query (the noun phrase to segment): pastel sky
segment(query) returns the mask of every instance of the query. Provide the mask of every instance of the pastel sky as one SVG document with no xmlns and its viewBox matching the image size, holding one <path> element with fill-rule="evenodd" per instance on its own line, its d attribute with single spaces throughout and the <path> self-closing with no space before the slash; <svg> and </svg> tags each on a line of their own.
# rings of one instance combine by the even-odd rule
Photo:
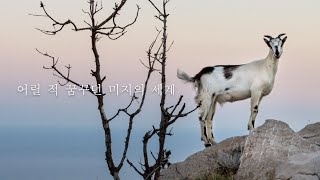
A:
<svg viewBox="0 0 320 180">
<path fill-rule="evenodd" d="M 106 165 L 103 160 L 103 139 L 95 99 L 88 94 L 84 96 L 78 94 L 74 97 L 68 97 L 64 87 L 60 87 L 58 97 L 48 93 L 47 85 L 57 84 L 57 78 L 53 76 L 51 71 L 42 69 L 43 65 L 50 65 L 50 60 L 38 54 L 34 49 L 37 48 L 60 58 L 59 67 L 71 64 L 72 68 L 71 77 L 81 83 L 95 82 L 89 72 L 95 66 L 90 46 L 89 32 L 76 33 L 67 28 L 56 36 L 48 36 L 40 33 L 35 28 L 51 28 L 51 22 L 42 17 L 29 16 L 28 13 L 41 14 L 40 4 L 38 0 L 20 1 L 22 2 L 1 0 L 0 20 L 1 24 L 0 43 L 0 82 L 2 86 L 0 96 L 0 142 L 0 158 L 7 161 L 0 161 L 0 179 L 43 179 L 44 175 L 58 174 L 44 179 L 93 179 L 97 177 L 107 179 L 111 178 L 105 172 Z M 169 96 L 169 104 L 175 101 L 182 94 L 189 110 L 195 106 L 193 99 L 195 93 L 191 85 L 182 83 L 176 76 L 176 68 L 182 69 L 191 75 L 197 74 L 202 67 L 220 64 L 240 64 L 263 58 L 267 55 L 268 50 L 262 36 L 268 34 L 274 36 L 285 32 L 288 37 L 280 63 L 273 92 L 267 97 L 263 99 L 257 120 L 257 125 L 261 125 L 268 118 L 278 119 L 286 122 L 295 130 L 299 130 L 307 124 L 319 121 L 320 61 L 320 20 L 320 1 L 316 0 L 301 1 L 297 0 L 267 1 L 239 0 L 227 1 L 205 0 L 200 1 L 182 0 L 171 0 L 168 8 L 169 14 L 169 41 L 175 41 L 168 55 L 168 82 L 175 85 L 175 96 Z M 146 0 L 135 0 L 127 3 L 119 18 L 120 23 L 130 22 L 134 17 L 137 3 L 141 8 L 141 12 L 135 25 L 129 28 L 127 34 L 116 42 L 103 38 L 99 43 L 103 75 L 107 76 L 106 85 L 138 85 L 144 81 L 146 70 L 138 60 L 146 60 L 146 51 L 156 34 L 155 27 L 160 25 L 153 16 L 155 12 Z M 243 101 L 218 107 L 214 122 L 214 132 L 218 141 L 233 136 L 247 134 L 246 127 L 249 115 L 249 101 Z M 178 122 L 174 127 L 175 135 L 171 137 L 168 146 L 173 152 L 173 162 L 183 160 L 188 156 L 202 149 L 197 114 L 194 113 Z M 51 14 L 61 21 L 71 19 L 80 26 L 85 26 L 83 20 L 87 18 L 81 9 L 87 9 L 87 0 L 45 0 L 44 3 Z M 134 144 L 139 144 L 144 132 L 159 121 L 153 118 L 158 113 L 158 96 L 149 92 L 150 96 L 143 112 L 136 121 L 133 137 Z M 111 115 L 120 107 L 125 105 L 129 97 L 125 94 L 118 96 L 108 93 L 106 99 L 107 114 Z M 112 124 L 115 132 L 115 151 L 121 151 L 126 122 L 126 118 L 121 118 Z M 25 96 L 17 91 L 17 87 L 24 84 L 41 84 L 41 97 Z M 140 147 L 133 146 L 129 153 L 129 158 L 138 161 L 141 156 Z M 114 2 L 103 1 L 104 11 L 98 16 L 103 19 L 110 11 Z M 35 175 L 42 162 L 47 174 Z M 155 74 L 152 80 L 152 85 L 159 84 L 159 75 Z M 128 169 L 122 176 L 132 178 L 134 173 Z M 13 175 L 15 168 L 24 176 Z M 67 172 L 61 165 L 74 168 Z M 88 140 L 80 141 L 87 138 L 97 138 L 92 143 Z M 80 149 L 77 155 L 73 156 L 74 149 Z M 88 163 L 87 167 L 78 165 Z M 48 143 L 46 138 L 54 142 Z M 49 153 L 57 151 L 61 154 Z M 76 175 L 80 170 L 83 174 Z M 25 149 L 21 153 L 18 149 Z M 25 169 L 29 163 L 29 170 Z M 50 167 L 57 171 L 50 171 Z M 72 137 L 78 140 L 72 141 Z M 189 137 L 187 142 L 185 137 Z"/>
</svg>

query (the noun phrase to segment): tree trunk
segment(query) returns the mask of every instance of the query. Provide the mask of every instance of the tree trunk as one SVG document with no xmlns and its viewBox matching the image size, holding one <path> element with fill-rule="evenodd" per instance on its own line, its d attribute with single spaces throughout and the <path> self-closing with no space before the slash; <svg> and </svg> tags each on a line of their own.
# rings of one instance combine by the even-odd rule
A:
<svg viewBox="0 0 320 180">
<path fill-rule="evenodd" d="M 113 176 L 114 180 L 120 180 L 119 173 L 117 172 L 115 172 Z"/>
</svg>

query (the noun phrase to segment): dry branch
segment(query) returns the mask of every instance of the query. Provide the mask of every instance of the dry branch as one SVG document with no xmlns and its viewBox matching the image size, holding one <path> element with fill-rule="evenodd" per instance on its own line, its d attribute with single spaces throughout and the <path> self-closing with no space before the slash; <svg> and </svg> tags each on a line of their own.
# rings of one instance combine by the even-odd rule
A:
<svg viewBox="0 0 320 180">
<path fill-rule="evenodd" d="M 140 161 L 142 171 L 138 170 L 138 169 L 131 161 L 127 160 L 130 166 L 140 175 L 145 179 L 149 180 L 153 177 L 155 180 L 159 179 L 160 175 L 160 171 L 166 166 L 170 165 L 169 159 L 171 154 L 170 150 L 165 149 L 165 141 L 167 136 L 173 136 L 172 129 L 167 129 L 180 118 L 186 116 L 194 111 L 199 107 L 195 107 L 195 108 L 185 113 L 185 102 L 181 107 L 183 96 L 180 96 L 176 104 L 168 107 L 166 105 L 166 69 L 167 53 L 173 45 L 173 41 L 168 47 L 167 38 L 168 37 L 167 30 L 167 19 L 169 15 L 166 11 L 166 6 L 169 1 L 167 0 L 163 0 L 162 5 L 162 9 L 155 5 L 152 0 L 148 0 L 158 13 L 155 17 L 162 22 L 162 30 L 157 29 L 158 33 L 155 40 L 151 43 L 150 47 L 147 52 L 149 67 L 151 63 L 153 68 L 155 63 L 159 63 L 160 67 L 159 73 L 161 74 L 161 92 L 160 109 L 161 113 L 160 122 L 158 127 L 153 126 L 151 130 L 145 133 L 143 140 L 143 165 Z M 153 152 L 150 152 L 151 156 L 153 157 L 154 163 L 150 164 L 148 146 L 150 139 L 155 137 L 159 138 L 158 139 L 158 151 L 156 156 Z M 162 34 L 160 45 L 154 50 L 155 45 L 158 38 Z M 141 62 L 147 69 L 148 67 L 145 63 Z M 177 111 L 177 114 L 173 114 Z"/>
<path fill-rule="evenodd" d="M 47 53 L 44 53 L 36 49 L 37 52 L 42 55 L 51 59 L 52 59 L 52 65 L 49 67 L 47 67 L 43 66 L 43 68 L 48 70 L 52 70 L 59 74 L 59 76 L 55 74 L 52 74 L 55 76 L 61 79 L 67 80 L 65 81 L 67 82 L 63 84 L 58 81 L 58 82 L 61 86 L 65 86 L 69 82 L 81 88 L 83 87 L 83 84 L 78 83 L 75 81 L 70 79 L 70 75 L 71 65 L 65 67 L 68 69 L 67 75 L 64 75 L 56 66 L 58 62 L 59 61 L 54 59 L 56 58 L 52 56 Z M 91 88 L 87 90 L 92 94 L 95 95 Z M 88 85 L 89 87 L 91 86 L 89 85 Z"/>
<path fill-rule="evenodd" d="M 153 65 L 155 63 L 149 63 L 149 69 L 144 85 L 144 91 L 141 102 L 134 112 L 128 112 L 129 107 L 133 106 L 133 102 L 138 98 L 134 93 L 127 107 L 118 110 L 115 116 L 108 119 L 105 113 L 104 106 L 103 82 L 105 81 L 106 77 L 101 75 L 101 69 L 100 58 L 97 47 L 97 43 L 101 37 L 100 35 L 107 36 L 110 40 L 115 40 L 121 37 L 126 33 L 126 29 L 134 24 L 137 20 L 140 9 L 138 5 L 135 17 L 132 22 L 122 26 L 118 25 L 115 18 L 118 16 L 121 9 L 126 4 L 127 0 L 121 0 L 119 5 L 116 3 L 112 13 L 104 19 L 98 24 L 95 15 L 100 12 L 102 12 L 103 6 L 101 2 L 100 6 L 95 0 L 89 0 L 89 11 L 81 10 L 90 17 L 90 22 L 84 21 L 87 27 L 79 28 L 73 21 L 69 19 L 63 22 L 56 20 L 47 10 L 43 2 L 40 2 L 40 6 L 44 14 L 43 15 L 31 14 L 32 16 L 49 18 L 53 23 L 53 30 L 45 30 L 37 28 L 40 32 L 49 35 L 55 35 L 63 30 L 66 26 L 71 25 L 73 31 L 86 31 L 90 32 L 91 42 L 91 48 L 93 53 L 95 66 L 95 70 L 91 70 L 90 74 L 94 77 L 96 86 L 100 87 L 97 93 L 96 93 L 90 88 L 89 92 L 94 95 L 97 99 L 98 108 L 101 120 L 102 126 L 104 130 L 106 152 L 105 150 L 105 159 L 107 163 L 110 174 L 112 175 L 114 179 L 119 179 L 119 173 L 126 158 L 129 146 L 133 122 L 134 119 L 141 111 L 146 97 L 148 84 L 151 74 L 154 70 Z M 123 152 L 122 151 L 120 162 L 116 165 L 113 158 L 111 132 L 110 125 L 111 121 L 117 117 L 122 112 L 128 116 L 128 125 Z M 54 76 L 67 81 L 64 83 L 59 83 L 62 87 L 68 83 L 71 83 L 77 86 L 82 87 L 79 83 L 70 79 L 71 65 L 66 66 L 67 70 L 67 74 L 63 74 L 56 66 L 58 62 L 55 58 L 47 53 L 43 53 L 37 49 L 37 52 L 47 57 L 52 59 L 52 63 L 50 67 L 44 67 L 42 68 L 52 70 L 55 72 Z M 93 86 L 89 85 L 87 86 L 91 87 Z"/>
</svg>

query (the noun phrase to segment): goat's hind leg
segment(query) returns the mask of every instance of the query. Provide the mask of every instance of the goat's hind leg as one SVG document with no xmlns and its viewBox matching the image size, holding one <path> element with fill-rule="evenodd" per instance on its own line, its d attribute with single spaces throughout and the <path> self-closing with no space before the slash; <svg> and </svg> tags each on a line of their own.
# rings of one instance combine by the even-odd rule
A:
<svg viewBox="0 0 320 180">
<path fill-rule="evenodd" d="M 202 120 L 202 116 L 200 114 L 199 119 L 200 124 L 201 136 L 201 141 L 204 141 L 205 142 L 207 138 L 206 135 L 206 124 L 204 120 Z"/>
<path fill-rule="evenodd" d="M 211 144 L 212 145 L 216 144 L 214 140 L 214 137 L 212 131 L 213 115 L 214 117 L 216 106 L 216 96 L 214 93 L 212 96 L 212 100 L 211 104 L 210 109 L 207 115 L 206 120 L 208 132 L 209 140 Z"/>
<path fill-rule="evenodd" d="M 201 139 L 206 147 L 211 145 L 210 140 L 209 142 L 208 129 L 207 125 L 208 123 L 206 121 L 208 113 L 209 113 L 209 109 L 211 105 L 211 98 L 201 98 L 201 100 L 199 96 L 197 96 L 196 99 L 197 102 L 200 103 L 199 112 L 199 117 L 201 133 Z"/>
</svg>

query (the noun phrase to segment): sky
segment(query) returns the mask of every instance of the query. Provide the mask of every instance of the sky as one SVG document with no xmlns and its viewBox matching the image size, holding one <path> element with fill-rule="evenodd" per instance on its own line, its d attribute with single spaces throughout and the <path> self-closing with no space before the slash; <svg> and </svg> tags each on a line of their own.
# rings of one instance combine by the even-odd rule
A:
<svg viewBox="0 0 320 180">
<path fill-rule="evenodd" d="M 104 159 L 103 134 L 94 97 L 87 94 L 83 95 L 79 92 L 74 96 L 68 96 L 65 87 L 59 87 L 58 96 L 48 93 L 48 86 L 56 84 L 58 79 L 41 67 L 50 65 L 50 60 L 38 54 L 35 48 L 60 58 L 58 67 L 63 69 L 65 65 L 72 64 L 71 77 L 81 83 L 91 83 L 95 81 L 89 73 L 94 66 L 93 56 L 90 47 L 90 37 L 88 32 L 74 32 L 68 28 L 55 36 L 48 36 L 41 33 L 34 28 L 51 28 L 51 22 L 44 18 L 28 15 L 41 13 L 39 0 L 20 1 L 1 1 L 0 20 L 1 24 L 0 43 L 0 82 L 2 86 L 0 96 L 0 179 L 62 179 L 110 179 Z M 175 95 L 168 95 L 168 105 L 173 104 L 182 94 L 189 110 L 195 106 L 193 98 L 195 94 L 191 84 L 184 84 L 176 76 L 177 67 L 192 75 L 198 73 L 203 67 L 221 64 L 241 64 L 267 57 L 268 48 L 262 39 L 265 34 L 276 36 L 281 33 L 286 33 L 288 37 L 279 66 L 273 91 L 262 100 L 256 122 L 256 126 L 263 124 L 266 119 L 277 119 L 288 123 L 296 132 L 309 123 L 319 122 L 320 82 L 319 78 L 320 54 L 320 28 L 319 13 L 320 1 L 314 0 L 305 1 L 291 0 L 275 1 L 260 1 L 246 0 L 228 1 L 204 0 L 200 2 L 188 0 L 171 0 L 168 6 L 169 17 L 168 22 L 169 41 L 174 43 L 168 55 L 167 74 L 169 85 L 174 84 Z M 146 0 L 134 0 L 127 3 L 118 20 L 122 23 L 130 22 L 134 17 L 137 3 L 142 9 L 137 21 L 120 40 L 114 41 L 104 38 L 99 41 L 98 48 L 101 56 L 102 72 L 106 77 L 106 89 L 117 84 L 121 86 L 131 85 L 135 86 L 143 83 L 146 71 L 139 60 L 146 61 L 146 51 L 156 34 L 156 28 L 161 26 L 154 17 L 156 12 Z M 179 120 L 173 127 L 174 136 L 168 139 L 168 147 L 173 152 L 171 162 L 182 161 L 190 155 L 203 149 L 196 112 Z M 226 104 L 222 108 L 218 106 L 214 121 L 214 134 L 218 142 L 229 137 L 248 134 L 246 128 L 250 113 L 249 100 Z M 158 123 L 159 107 L 159 95 L 151 92 L 154 86 L 160 83 L 158 74 L 154 74 L 145 107 L 134 123 L 134 129 L 128 158 L 137 163 L 142 156 L 141 141 L 144 133 Z M 61 21 L 71 19 L 80 26 L 85 26 L 83 20 L 88 19 L 81 9 L 88 9 L 87 0 L 79 1 L 45 0 L 44 3 L 51 14 Z M 112 123 L 114 152 L 122 151 L 124 131 L 126 131 L 127 119 L 122 116 Z M 109 117 L 129 101 L 129 94 L 106 93 L 106 112 Z M 40 84 L 41 96 L 33 96 L 31 92 L 26 96 L 16 90 L 23 84 L 31 85 Z M 98 17 L 102 19 L 107 16 L 115 1 L 103 1 L 104 9 Z M 140 178 L 126 165 L 120 175 L 124 178 Z"/>
</svg>

